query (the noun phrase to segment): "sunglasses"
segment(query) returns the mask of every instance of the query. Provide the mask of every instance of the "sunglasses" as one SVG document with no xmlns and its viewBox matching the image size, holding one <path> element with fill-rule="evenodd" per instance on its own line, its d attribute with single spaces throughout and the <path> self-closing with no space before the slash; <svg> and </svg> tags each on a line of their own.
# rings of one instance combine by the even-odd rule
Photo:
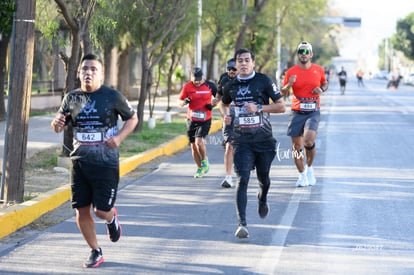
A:
<svg viewBox="0 0 414 275">
<path fill-rule="evenodd" d="M 227 70 L 230 71 L 235 71 L 233 72 L 237 71 L 237 69 L 233 67 L 228 67 Z"/>
<path fill-rule="evenodd" d="M 299 54 L 303 54 L 306 55 L 310 54 L 310 50 L 308 49 L 300 49 L 296 52 Z"/>
</svg>

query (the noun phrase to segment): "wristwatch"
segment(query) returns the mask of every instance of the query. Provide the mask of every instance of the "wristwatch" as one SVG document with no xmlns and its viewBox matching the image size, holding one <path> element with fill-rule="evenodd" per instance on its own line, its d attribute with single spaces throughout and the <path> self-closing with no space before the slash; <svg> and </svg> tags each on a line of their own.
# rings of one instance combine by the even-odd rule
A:
<svg viewBox="0 0 414 275">
<path fill-rule="evenodd" d="M 258 112 L 262 112 L 262 104 L 258 104 L 257 106 Z"/>
</svg>

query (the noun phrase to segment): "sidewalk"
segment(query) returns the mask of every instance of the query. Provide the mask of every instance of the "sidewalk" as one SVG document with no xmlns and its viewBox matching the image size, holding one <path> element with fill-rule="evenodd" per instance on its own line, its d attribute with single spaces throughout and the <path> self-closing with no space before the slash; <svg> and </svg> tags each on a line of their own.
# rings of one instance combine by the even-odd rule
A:
<svg viewBox="0 0 414 275">
<path fill-rule="evenodd" d="M 5 225 L 0 227 L 0 239 L 31 223 L 44 214 L 58 207 L 70 199 L 70 194 L 69 183 L 63 186 L 45 193 L 31 200 L 0 210 L 0 224 Z M 29 129 L 27 149 L 27 157 L 31 156 L 38 151 L 53 147 L 62 143 L 63 135 L 54 133 L 50 128 L 50 123 L 55 114 L 50 115 L 40 116 L 30 118 L 29 123 Z M 121 177 L 132 171 L 138 166 L 163 155 L 170 156 L 186 147 L 188 143 L 186 136 L 183 134 L 170 142 L 159 147 L 134 156 L 121 161 L 120 166 L 120 173 Z M 164 115 L 167 107 L 167 97 L 161 97 L 156 99 L 156 104 L 153 117 L 157 119 L 164 119 Z M 177 106 L 178 95 L 172 95 L 170 99 L 171 115 L 186 111 L 186 108 L 181 108 Z M 5 131 L 5 124 L 3 121 L 0 125 L 0 155 L 2 161 L 3 157 Z M 221 128 L 221 121 L 217 120 L 212 125 L 210 133 L 217 131 Z M 148 106 L 146 106 L 144 113 L 144 121 L 147 123 L 149 116 Z M 131 104 L 137 107 L 137 102 L 132 101 Z"/>
</svg>

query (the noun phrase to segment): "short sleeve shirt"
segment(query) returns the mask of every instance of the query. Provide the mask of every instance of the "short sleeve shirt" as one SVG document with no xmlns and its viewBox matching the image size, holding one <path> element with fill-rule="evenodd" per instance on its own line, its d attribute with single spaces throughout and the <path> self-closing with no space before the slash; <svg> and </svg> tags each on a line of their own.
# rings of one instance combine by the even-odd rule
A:
<svg viewBox="0 0 414 275">
<path fill-rule="evenodd" d="M 311 64 L 311 67 L 307 69 L 304 69 L 297 65 L 294 66 L 287 70 L 283 83 L 284 86 L 288 83 L 290 76 L 296 75 L 296 80 L 292 86 L 293 95 L 292 100 L 291 109 L 297 111 L 301 111 L 304 106 L 314 106 L 314 111 L 319 110 L 320 106 L 320 98 L 319 94 L 313 94 L 312 92 L 316 87 L 320 87 L 322 84 L 326 82 L 326 77 L 324 71 L 322 67 L 316 64 Z M 310 108 L 309 111 L 313 111 Z"/>
<path fill-rule="evenodd" d="M 74 149 L 70 155 L 72 159 L 80 159 L 98 164 L 114 166 L 119 165 L 119 149 L 107 146 L 104 141 L 109 137 L 117 135 L 119 130 L 118 123 L 119 117 L 124 121 L 130 119 L 135 113 L 135 111 L 127 99 L 118 91 L 103 85 L 96 91 L 91 93 L 82 91 L 81 89 L 74 90 L 66 94 L 63 100 L 58 112 L 65 114 L 70 113 L 73 130 L 73 141 Z"/>
<path fill-rule="evenodd" d="M 185 83 L 182 89 L 179 96 L 180 101 L 186 98 L 190 98 L 190 102 L 188 106 L 187 113 L 187 119 L 200 122 L 206 121 L 211 119 L 212 115 L 212 111 L 207 108 L 205 104 L 211 104 L 213 95 L 214 97 L 217 92 L 217 88 L 215 84 L 206 80 L 201 86 L 195 86 L 192 81 Z"/>
<path fill-rule="evenodd" d="M 223 95 L 222 102 L 225 104 L 234 104 L 235 115 L 234 116 L 234 133 L 233 131 L 234 142 L 239 143 L 246 143 L 266 141 L 273 138 L 272 130 L 269 113 L 262 112 L 250 113 L 244 107 L 246 103 L 253 103 L 257 104 L 268 105 L 271 99 L 274 102 L 282 98 L 277 87 L 270 78 L 263 74 L 255 72 L 251 78 L 245 79 L 236 78 L 231 80 L 223 89 Z"/>
</svg>

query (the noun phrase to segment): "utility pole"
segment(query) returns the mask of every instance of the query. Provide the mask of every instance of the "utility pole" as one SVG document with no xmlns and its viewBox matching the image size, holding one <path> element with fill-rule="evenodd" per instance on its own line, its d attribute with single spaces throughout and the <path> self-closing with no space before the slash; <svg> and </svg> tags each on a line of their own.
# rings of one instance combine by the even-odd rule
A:
<svg viewBox="0 0 414 275">
<path fill-rule="evenodd" d="M 34 44 L 35 6 L 37 0 L 16 0 L 16 13 L 13 24 L 15 24 L 14 45 L 13 53 L 11 57 L 12 68 L 11 77 L 11 89 L 9 93 L 6 127 L 6 133 L 4 151 L 4 172 L 5 202 L 22 202 L 24 197 L 25 166 L 30 108 Z"/>
<path fill-rule="evenodd" d="M 198 22 L 196 38 L 196 58 L 195 62 L 196 67 L 202 67 L 202 54 L 201 35 L 201 27 L 202 9 L 202 0 L 198 0 Z"/>
<path fill-rule="evenodd" d="M 277 61 L 276 75 L 276 79 L 278 83 L 278 85 L 280 84 L 281 66 L 281 25 L 280 12 L 278 8 L 276 17 L 277 19 L 277 25 L 276 30 L 277 42 L 277 50 L 276 55 L 277 53 L 277 58 L 276 63 Z"/>
</svg>

